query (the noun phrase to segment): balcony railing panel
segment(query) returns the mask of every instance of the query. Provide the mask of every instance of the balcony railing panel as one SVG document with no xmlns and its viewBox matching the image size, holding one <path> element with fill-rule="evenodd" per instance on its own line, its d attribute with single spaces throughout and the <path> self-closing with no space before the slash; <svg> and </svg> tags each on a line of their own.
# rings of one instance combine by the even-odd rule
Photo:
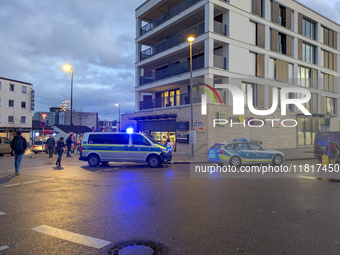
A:
<svg viewBox="0 0 340 255">
<path fill-rule="evenodd" d="M 161 52 L 185 42 L 186 42 L 189 35 L 193 35 L 197 37 L 199 35 L 203 34 L 204 32 L 204 22 L 198 25 L 180 33 L 166 40 L 155 45 L 155 46 L 141 52 L 140 55 L 140 60 L 143 60 Z"/>
<path fill-rule="evenodd" d="M 214 21 L 214 32 L 225 36 L 228 36 L 227 25 L 219 22 Z"/>
<path fill-rule="evenodd" d="M 214 67 L 219 68 L 226 70 L 226 58 L 222 57 L 223 56 L 214 55 Z"/>
<path fill-rule="evenodd" d="M 140 34 L 141 36 L 152 30 L 156 27 L 160 25 L 173 17 L 184 11 L 190 7 L 198 2 L 202 1 L 200 0 L 184 0 L 175 6 L 171 8 L 165 13 L 151 21 L 151 22 L 140 28 Z"/>
<path fill-rule="evenodd" d="M 190 103 L 190 93 L 182 93 L 182 94 L 174 96 L 165 97 L 148 100 L 140 101 L 139 104 L 140 110 L 156 109 L 158 108 L 171 107 L 183 105 L 189 105 Z M 201 103 L 201 96 L 205 93 L 201 90 L 198 90 L 193 92 L 193 103 Z M 217 90 L 218 93 L 221 99 L 224 104 L 226 103 L 226 96 L 225 91 L 223 91 Z M 214 96 L 217 103 L 219 105 L 219 101 L 215 95 Z"/>
<path fill-rule="evenodd" d="M 185 73 L 190 71 L 190 60 L 179 64 L 175 64 L 161 70 L 156 71 L 146 75 L 140 77 L 140 85 L 148 84 L 149 83 L 160 80 L 170 77 Z M 204 56 L 199 57 L 192 60 L 192 64 L 193 70 L 196 70 L 204 67 Z"/>
</svg>

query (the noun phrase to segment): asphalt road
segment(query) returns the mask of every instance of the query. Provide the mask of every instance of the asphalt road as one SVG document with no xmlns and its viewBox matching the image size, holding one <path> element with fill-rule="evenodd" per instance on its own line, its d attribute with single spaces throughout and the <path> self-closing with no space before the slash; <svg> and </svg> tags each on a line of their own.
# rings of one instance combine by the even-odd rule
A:
<svg viewBox="0 0 340 255">
<path fill-rule="evenodd" d="M 74 158 L 65 159 L 62 169 L 55 168 L 54 160 L 48 160 L 44 157 L 24 158 L 20 176 L 14 176 L 13 157 L 5 156 L 0 158 L 0 254 L 106 254 L 109 248 L 122 241 L 137 240 L 151 240 L 162 243 L 168 248 L 168 254 L 339 254 L 340 231 L 340 183 L 316 180 L 311 178 L 273 179 L 190 179 L 189 164 L 168 165 L 157 169 L 151 169 L 142 164 L 113 164 L 92 168 Z M 295 161 L 296 165 L 307 162 Z"/>
</svg>

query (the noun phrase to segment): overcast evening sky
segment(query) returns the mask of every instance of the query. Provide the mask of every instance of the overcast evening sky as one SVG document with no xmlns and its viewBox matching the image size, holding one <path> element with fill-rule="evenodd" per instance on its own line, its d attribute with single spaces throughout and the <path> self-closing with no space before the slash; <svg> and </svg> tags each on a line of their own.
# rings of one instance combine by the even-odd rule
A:
<svg viewBox="0 0 340 255">
<path fill-rule="evenodd" d="M 70 98 L 70 92 L 71 74 L 62 70 L 63 64 L 69 64 L 73 66 L 74 72 L 73 108 L 87 112 L 98 112 L 101 120 L 113 120 L 118 118 L 118 108 L 114 103 L 121 103 L 121 113 L 134 111 L 134 90 L 135 80 L 134 76 L 135 48 L 135 9 L 146 0 L 97 0 L 93 1 L 83 0 L 0 0 L 0 60 L 0 77 L 32 83 L 36 92 L 35 111 L 41 111 L 48 112 L 50 107 L 58 106 L 64 101 Z M 340 1 L 330 0 L 301 0 L 300 2 L 340 24 Z"/>
</svg>

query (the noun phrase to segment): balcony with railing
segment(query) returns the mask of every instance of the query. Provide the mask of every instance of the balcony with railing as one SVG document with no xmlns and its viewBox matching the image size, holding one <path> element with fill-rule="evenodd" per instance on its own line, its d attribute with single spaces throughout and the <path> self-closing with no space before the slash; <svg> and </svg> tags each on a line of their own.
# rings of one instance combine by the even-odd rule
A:
<svg viewBox="0 0 340 255">
<path fill-rule="evenodd" d="M 214 56 L 214 60 L 213 58 L 214 64 L 213 63 L 214 67 L 219 68 L 226 70 L 226 58 L 221 56 L 215 55 Z"/>
<path fill-rule="evenodd" d="M 186 42 L 189 35 L 193 35 L 196 37 L 204 33 L 204 21 L 196 26 L 191 28 L 164 41 L 155 45 L 155 46 L 141 52 L 140 55 L 140 60 L 143 60 L 148 58 L 154 55 L 164 51 L 178 45 L 183 43 Z"/>
<path fill-rule="evenodd" d="M 214 32 L 225 36 L 228 36 L 228 29 L 227 25 L 216 21 L 214 21 Z"/>
<path fill-rule="evenodd" d="M 189 105 L 190 103 L 190 93 L 183 93 L 178 95 L 159 98 L 148 100 L 140 101 L 139 104 L 139 110 L 145 110 L 161 108 L 178 106 L 185 105 Z M 193 103 L 201 103 L 201 95 L 204 94 L 204 91 L 200 90 L 193 92 Z M 226 104 L 226 96 L 225 91 L 223 91 L 217 90 L 218 93 L 222 101 L 222 103 Z M 217 98 L 215 98 L 217 101 L 218 102 Z"/>
<path fill-rule="evenodd" d="M 166 12 L 153 20 L 147 24 L 140 28 L 140 34 L 141 36 L 152 30 L 156 27 L 162 24 L 173 17 L 184 11 L 192 6 L 197 3 L 201 1 L 202 0 L 184 0 L 175 6 L 171 8 Z"/>
<path fill-rule="evenodd" d="M 157 81 L 171 77 L 185 73 L 190 72 L 190 60 L 179 64 L 175 64 L 168 67 L 151 73 L 140 77 L 140 85 L 144 85 L 153 82 Z M 201 56 L 196 58 L 192 59 L 192 69 L 195 70 L 200 69 L 204 67 L 204 56 Z"/>
</svg>

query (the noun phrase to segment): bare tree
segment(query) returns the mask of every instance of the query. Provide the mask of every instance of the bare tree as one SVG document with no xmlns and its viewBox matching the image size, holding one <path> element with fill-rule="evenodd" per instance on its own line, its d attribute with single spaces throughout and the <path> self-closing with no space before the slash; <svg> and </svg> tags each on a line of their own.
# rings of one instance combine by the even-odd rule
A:
<svg viewBox="0 0 340 255">
<path fill-rule="evenodd" d="M 75 114 L 73 117 L 73 123 L 77 126 L 86 126 L 88 125 L 87 121 L 88 123 L 88 114 L 83 112 L 82 113 L 82 108 L 81 110 L 77 112 L 78 111 L 74 110 Z"/>
</svg>

